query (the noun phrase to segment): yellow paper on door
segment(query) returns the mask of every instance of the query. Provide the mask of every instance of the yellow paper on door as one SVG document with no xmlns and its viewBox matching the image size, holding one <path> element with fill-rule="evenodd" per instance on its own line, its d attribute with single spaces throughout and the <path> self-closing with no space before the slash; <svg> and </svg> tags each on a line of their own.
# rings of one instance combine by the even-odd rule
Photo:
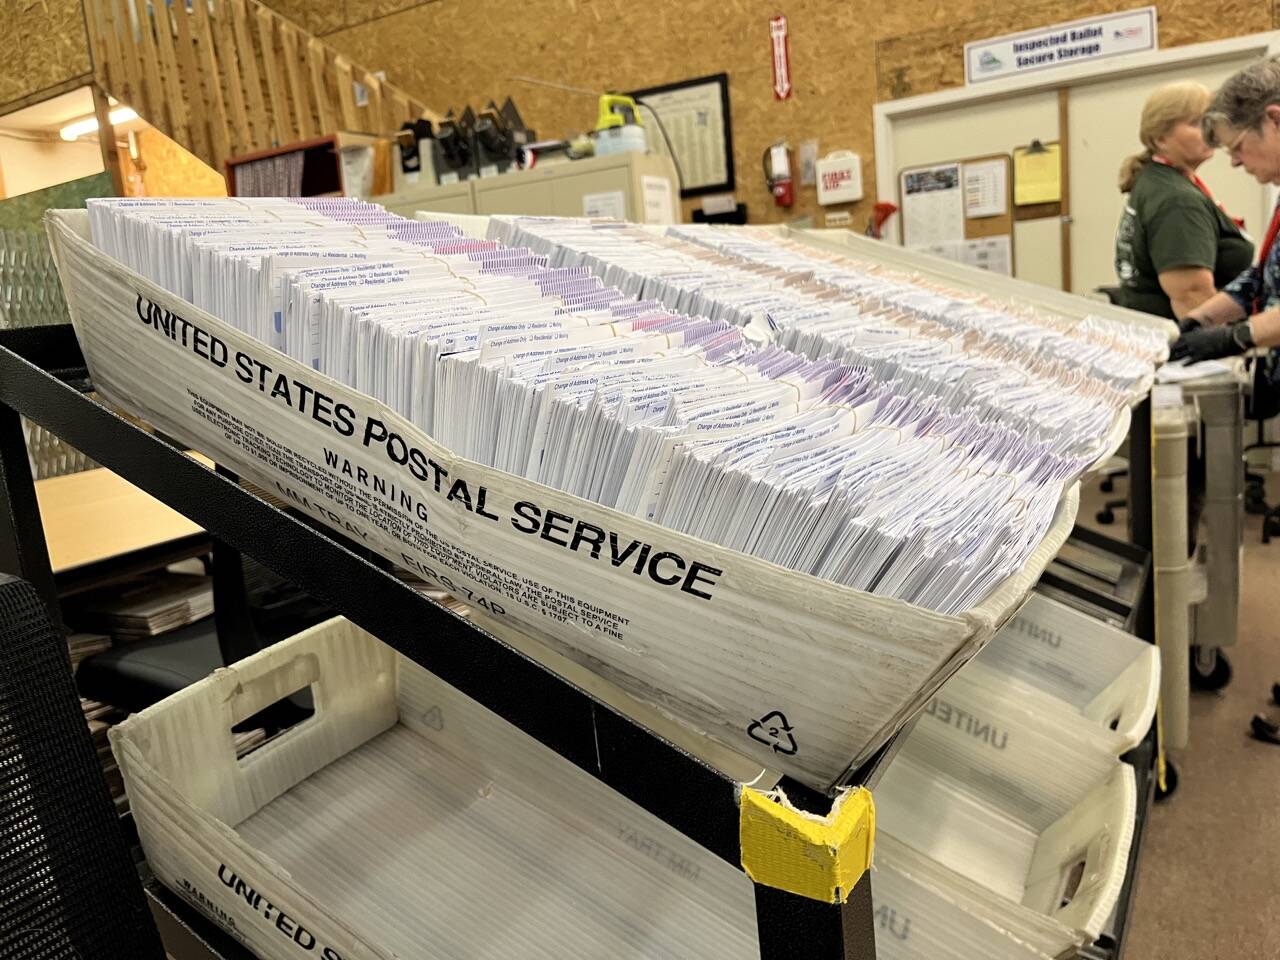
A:
<svg viewBox="0 0 1280 960">
<path fill-rule="evenodd" d="M 1038 150 L 1029 147 L 1017 148 L 1013 152 L 1015 205 L 1020 206 L 1043 203 L 1060 202 L 1062 198 L 1060 156 L 1060 146 L 1056 143 L 1042 145 Z"/>
</svg>

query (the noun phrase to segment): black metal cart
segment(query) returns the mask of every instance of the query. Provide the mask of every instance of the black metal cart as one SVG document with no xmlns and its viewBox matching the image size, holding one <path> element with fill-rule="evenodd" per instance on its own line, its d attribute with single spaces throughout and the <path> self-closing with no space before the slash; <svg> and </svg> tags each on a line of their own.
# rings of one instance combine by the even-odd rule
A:
<svg viewBox="0 0 1280 960">
<path fill-rule="evenodd" d="M 41 655 L 8 658 L 9 677 L 0 692 L 0 720 L 6 709 L 22 711 L 34 738 L 44 722 L 77 748 L 46 759 L 61 790 L 62 817 L 98 824 L 96 862 L 124 905 L 147 903 L 169 946 L 189 956 L 243 960 L 245 950 L 176 894 L 149 878 L 141 888 L 124 889 L 119 860 L 128 856 L 128 839 L 100 828 L 115 821 L 80 714 L 61 636 L 57 599 L 18 416 L 25 416 L 199 524 L 216 537 L 278 572 L 396 649 L 736 867 L 740 867 L 739 784 L 632 721 L 481 629 L 431 601 L 329 537 L 190 458 L 182 450 L 116 415 L 89 395 L 92 388 L 74 332 L 67 326 L 0 331 L 0 571 L 28 580 L 47 611 L 47 628 L 27 647 Z M 762 959 L 875 960 L 875 922 L 869 870 L 841 903 L 824 903 L 758 883 L 754 889 Z M 78 954 L 112 960 L 163 956 L 150 921 L 144 934 L 125 931 L 138 912 L 65 897 L 58 910 L 93 912 L 123 928 L 114 951 L 104 938 L 112 924 L 66 924 L 68 929 L 94 930 L 91 950 L 82 942 Z M 1110 935 L 1082 955 L 1094 958 L 1119 958 L 1151 792 L 1154 733 L 1127 758 L 1139 770 L 1140 812 L 1126 885 Z M 23 697 L 22 671 L 60 664 L 62 676 L 44 679 L 63 696 Z M 786 777 L 781 784 L 793 804 L 824 815 L 832 800 Z M 1149 587 L 1125 613 L 1131 630 L 1150 640 Z M 852 777 L 852 783 L 872 784 L 892 756 L 895 741 Z M 1139 523 L 1134 539 L 1149 546 L 1150 529 Z M 75 862 L 75 852 L 51 849 L 51 856 Z M 1136 502 L 1129 515 L 1150 516 L 1148 507 Z M 74 765 L 87 756 L 89 773 Z M 76 878 L 93 888 L 82 868 Z"/>
<path fill-rule="evenodd" d="M 196 461 L 177 448 L 120 417 L 90 396 L 91 384 L 71 326 L 0 331 L 0 570 L 30 582 L 44 602 L 51 624 L 60 624 L 57 598 L 18 416 L 25 416 L 205 528 L 212 535 L 275 571 L 570 761 L 736 867 L 741 868 L 739 784 L 642 727 L 479 628 L 443 608 L 326 536 Z M 874 960 L 875 941 L 869 870 L 839 904 L 822 902 L 757 883 L 755 890 L 761 957 Z M 780 784 L 794 805 L 825 816 L 832 800 L 787 777 Z M 162 915 L 187 924 L 185 904 L 151 886 L 149 894 Z M 851 779 L 865 784 L 884 765 L 892 743 Z"/>
</svg>

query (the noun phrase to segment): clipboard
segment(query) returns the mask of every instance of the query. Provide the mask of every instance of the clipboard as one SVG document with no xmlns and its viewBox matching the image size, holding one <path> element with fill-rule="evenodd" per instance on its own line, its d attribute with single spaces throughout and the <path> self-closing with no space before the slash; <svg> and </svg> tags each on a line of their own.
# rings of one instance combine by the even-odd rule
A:
<svg viewBox="0 0 1280 960">
<path fill-rule="evenodd" d="M 1013 149 L 1015 217 L 1017 221 L 1055 217 L 1062 215 L 1065 186 L 1062 171 L 1064 155 L 1060 141 L 1042 142 L 1034 139 L 1031 144 Z"/>
</svg>

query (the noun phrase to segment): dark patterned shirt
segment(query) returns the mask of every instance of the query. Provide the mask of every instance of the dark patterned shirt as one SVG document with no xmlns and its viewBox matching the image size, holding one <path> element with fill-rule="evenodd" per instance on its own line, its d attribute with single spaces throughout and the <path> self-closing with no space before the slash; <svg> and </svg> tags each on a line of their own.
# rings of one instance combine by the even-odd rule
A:
<svg viewBox="0 0 1280 960">
<path fill-rule="evenodd" d="M 1223 291 L 1233 298 L 1242 308 L 1247 316 L 1272 308 L 1280 304 L 1280 243 L 1273 243 L 1265 263 L 1253 265 L 1246 269 L 1224 287 Z"/>
</svg>

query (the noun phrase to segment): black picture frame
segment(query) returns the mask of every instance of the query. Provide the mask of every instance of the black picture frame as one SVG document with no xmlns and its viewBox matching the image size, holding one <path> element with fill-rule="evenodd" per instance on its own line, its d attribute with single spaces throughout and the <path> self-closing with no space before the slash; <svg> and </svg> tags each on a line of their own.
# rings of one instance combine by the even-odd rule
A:
<svg viewBox="0 0 1280 960">
<path fill-rule="evenodd" d="M 710 194 L 729 192 L 735 190 L 735 180 L 732 125 L 728 73 L 719 73 L 670 83 L 648 87 L 631 91 L 628 95 L 640 102 L 649 96 L 696 87 L 718 85 L 723 119 L 723 139 L 726 162 L 726 178 L 722 181 L 690 188 L 684 187 L 684 171 L 680 170 L 681 189 L 680 196 L 686 198 Z M 676 165 L 680 169 L 680 158 L 671 150 Z M 664 123 L 665 119 L 657 110 L 649 107 Z M 657 136 L 664 136 L 660 129 Z"/>
</svg>

